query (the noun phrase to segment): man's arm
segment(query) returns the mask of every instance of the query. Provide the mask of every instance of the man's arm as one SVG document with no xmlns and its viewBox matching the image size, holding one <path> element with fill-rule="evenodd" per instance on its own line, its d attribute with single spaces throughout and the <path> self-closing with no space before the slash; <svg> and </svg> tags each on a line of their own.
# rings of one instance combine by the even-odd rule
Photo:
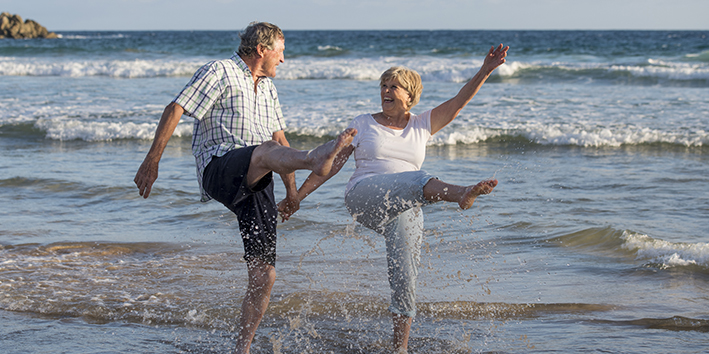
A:
<svg viewBox="0 0 709 354">
<path fill-rule="evenodd" d="M 158 177 L 158 172 L 159 162 L 166 146 L 185 110 L 179 104 L 172 102 L 165 109 L 162 115 L 156 131 L 154 139 L 150 149 L 136 174 L 134 180 L 139 190 L 139 194 L 145 198 L 148 198 L 153 184 Z M 293 181 L 294 186 L 296 181 Z"/>
<path fill-rule="evenodd" d="M 286 196 L 283 202 L 284 213 L 282 213 L 283 221 L 288 220 L 288 217 L 296 212 L 299 208 L 300 201 L 298 197 L 298 191 L 295 178 L 295 173 L 288 174 L 280 174 L 282 180 L 286 189 Z M 290 147 L 289 143 L 286 138 L 283 130 L 274 132 L 271 139 L 278 142 L 283 146 Z"/>
</svg>

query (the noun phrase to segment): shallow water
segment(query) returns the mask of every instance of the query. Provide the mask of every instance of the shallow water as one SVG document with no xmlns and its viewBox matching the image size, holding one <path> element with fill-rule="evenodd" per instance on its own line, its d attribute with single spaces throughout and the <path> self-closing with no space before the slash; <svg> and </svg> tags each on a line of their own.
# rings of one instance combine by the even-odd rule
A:
<svg viewBox="0 0 709 354">
<path fill-rule="evenodd" d="M 558 33 L 555 41 L 532 32 L 541 47 L 569 37 L 591 41 L 561 54 L 545 54 L 530 44 L 511 56 L 507 68 L 493 78 L 453 124 L 433 138 L 423 168 L 451 183 L 472 184 L 492 176 L 501 182 L 491 195 L 479 198 L 472 210 L 462 211 L 448 203 L 425 207 L 426 229 L 419 283 L 419 313 L 412 328 L 411 348 L 413 353 L 455 353 L 602 352 L 625 353 L 706 352 L 709 315 L 709 223 L 709 162 L 707 146 L 709 98 L 706 94 L 706 40 L 681 32 L 685 53 L 673 58 L 662 49 L 663 37 L 645 33 L 646 58 L 604 56 L 594 52 L 596 34 Z M 86 33 L 65 38 L 80 54 L 39 41 L 23 42 L 35 50 L 2 47 L 0 91 L 0 248 L 0 348 L 7 353 L 227 352 L 234 347 L 234 333 L 246 277 L 236 219 L 218 203 L 200 203 L 190 147 L 191 120 L 185 117 L 162 158 L 160 176 L 149 199 L 142 200 L 131 180 L 147 149 L 160 112 L 206 56 L 224 57 L 225 45 L 203 39 L 227 34 L 203 33 L 201 53 L 181 52 L 159 40 L 136 43 L 134 33 L 95 37 Z M 277 278 L 270 307 L 255 339 L 253 353 L 386 353 L 391 335 L 383 239 L 354 223 L 342 204 L 344 189 L 354 164 L 350 160 L 341 173 L 302 203 L 300 212 L 279 227 Z M 287 35 L 293 54 L 279 70 L 278 86 L 293 146 L 308 150 L 344 128 L 356 114 L 378 110 L 377 85 L 372 73 L 401 61 L 424 73 L 425 93 L 417 109 L 422 111 L 455 94 L 461 85 L 456 78 L 474 71 L 478 55 L 459 48 L 431 55 L 429 37 L 417 32 L 418 48 L 398 48 L 381 57 L 349 36 L 331 40 L 310 32 Z M 108 50 L 110 42 L 120 48 L 127 38 L 140 50 Z M 390 39 L 400 34 L 373 33 L 376 38 Z M 276 182 L 276 197 L 283 196 L 282 183 Z M 323 48 L 307 44 L 312 35 Z M 622 47 L 625 32 L 619 33 L 617 46 Z M 512 33 L 483 33 L 511 37 Z"/>
<path fill-rule="evenodd" d="M 539 351 L 600 349 L 628 352 L 626 346 L 661 337 L 664 349 L 672 342 L 699 353 L 707 343 L 701 335 L 707 330 L 707 244 L 702 242 L 702 221 L 687 205 L 706 206 L 706 197 L 693 192 L 705 188 L 707 178 L 689 173 L 699 158 L 696 154 L 652 147 L 584 153 L 584 149 L 491 143 L 479 145 L 430 148 L 425 167 L 461 184 L 471 179 L 469 167 L 482 172 L 473 181 L 493 176 L 501 180 L 496 192 L 477 201 L 477 207 L 463 212 L 450 205 L 439 204 L 426 208 L 426 236 L 419 285 L 419 312 L 412 335 L 413 352 L 528 352 L 532 346 Z M 21 340 L 28 333 L 77 336 L 87 328 L 99 338 L 128 336 L 132 341 L 118 345 L 119 351 L 218 352 L 233 345 L 233 327 L 245 286 L 245 269 L 232 215 L 215 203 L 197 204 L 190 176 L 189 140 L 175 139 L 162 165 L 160 184 L 149 200 L 142 200 L 128 183 L 132 166 L 145 144 L 68 142 L 41 141 L 40 163 L 47 169 L 32 178 L 11 178 L 1 182 L 5 200 L 15 200 L 4 210 L 2 258 L 2 306 L 7 319 L 2 341 L 22 352 L 41 352 L 44 344 Z M 340 197 L 348 176 L 347 169 L 306 202 L 292 220 L 280 225 L 278 276 L 271 305 L 255 345 L 266 352 L 384 352 L 389 334 L 384 246 L 380 237 L 351 223 Z M 657 164 L 685 171 L 683 180 L 654 187 L 659 177 L 647 173 Z M 107 175 L 92 181 L 61 176 L 65 151 L 82 158 L 68 176 Z M 67 340 L 64 351 L 102 352 L 99 348 L 75 350 L 76 341 Z M 596 165 L 603 166 L 601 177 L 581 172 Z M 656 196 L 650 199 L 635 196 L 637 189 Z M 621 337 L 614 341 L 602 340 L 611 334 Z M 112 157 L 126 155 L 125 163 Z M 633 158 L 631 167 L 620 162 Z M 633 352 L 651 352 L 653 347 Z"/>
</svg>

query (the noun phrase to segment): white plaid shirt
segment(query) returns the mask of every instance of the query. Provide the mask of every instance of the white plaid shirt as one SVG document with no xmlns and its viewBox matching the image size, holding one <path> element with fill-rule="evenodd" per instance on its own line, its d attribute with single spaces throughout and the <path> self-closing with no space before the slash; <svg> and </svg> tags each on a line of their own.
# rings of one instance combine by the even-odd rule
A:
<svg viewBox="0 0 709 354">
<path fill-rule="evenodd" d="M 231 150 L 252 145 L 257 145 L 272 139 L 272 133 L 286 128 L 276 89 L 271 79 L 262 77 L 254 93 L 254 83 L 251 71 L 239 56 L 235 53 L 230 59 L 212 61 L 200 68 L 181 92 L 173 101 L 183 107 L 186 115 L 195 118 L 193 134 L 192 150 L 196 159 L 198 179 L 203 202 L 211 199 L 202 188 L 203 171 L 214 156 L 220 157 Z"/>
</svg>

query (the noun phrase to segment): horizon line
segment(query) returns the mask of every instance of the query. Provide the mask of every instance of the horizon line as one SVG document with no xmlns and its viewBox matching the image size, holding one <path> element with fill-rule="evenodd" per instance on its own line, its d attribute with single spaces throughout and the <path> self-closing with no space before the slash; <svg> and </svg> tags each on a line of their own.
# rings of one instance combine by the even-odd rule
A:
<svg viewBox="0 0 709 354">
<path fill-rule="evenodd" d="M 491 32 L 534 31 L 687 31 L 704 32 L 709 31 L 709 29 L 674 29 L 670 28 L 648 29 L 639 28 L 635 29 L 554 29 L 487 29 L 426 29 L 292 29 L 282 28 L 283 31 L 487 31 Z M 108 31 L 112 32 L 121 31 L 216 31 L 242 31 L 243 29 L 55 29 L 49 31 L 52 32 L 63 32 L 98 31 Z"/>
</svg>

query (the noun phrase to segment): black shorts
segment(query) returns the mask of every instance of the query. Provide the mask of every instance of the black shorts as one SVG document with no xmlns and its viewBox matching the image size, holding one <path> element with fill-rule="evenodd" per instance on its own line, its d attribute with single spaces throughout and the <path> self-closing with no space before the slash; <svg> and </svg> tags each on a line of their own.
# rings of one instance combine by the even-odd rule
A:
<svg viewBox="0 0 709 354">
<path fill-rule="evenodd" d="M 246 178 L 253 150 L 258 146 L 250 146 L 233 150 L 221 157 L 214 157 L 205 169 L 203 177 L 203 187 L 210 197 L 222 203 L 234 213 L 237 217 L 245 251 L 244 260 L 249 261 L 257 258 L 275 267 L 276 251 L 277 206 L 275 201 L 273 176 L 271 172 L 261 179 L 254 188 L 248 188 Z"/>
</svg>

